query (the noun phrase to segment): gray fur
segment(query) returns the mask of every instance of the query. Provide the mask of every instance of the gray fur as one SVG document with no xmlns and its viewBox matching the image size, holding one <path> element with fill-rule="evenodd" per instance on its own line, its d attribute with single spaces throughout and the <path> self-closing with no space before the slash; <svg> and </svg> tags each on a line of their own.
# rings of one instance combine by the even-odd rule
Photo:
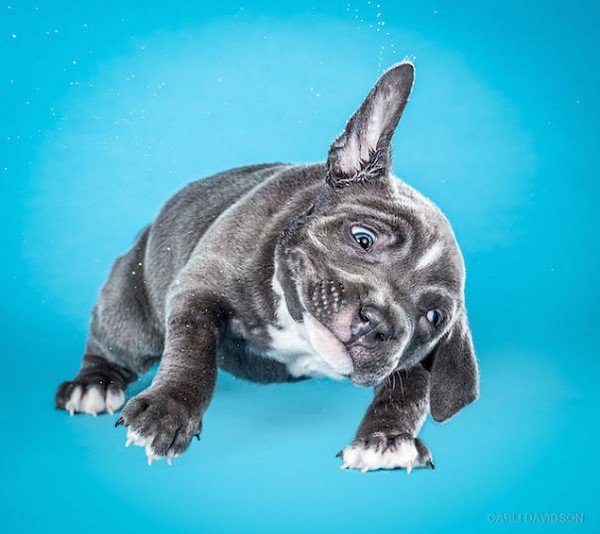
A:
<svg viewBox="0 0 600 534">
<path fill-rule="evenodd" d="M 356 435 L 358 442 L 393 448 L 413 439 L 421 460 L 413 465 L 429 465 L 432 456 L 416 437 L 430 404 L 434 420 L 445 420 L 478 396 L 477 369 L 464 307 L 464 263 L 448 221 L 432 203 L 391 175 L 391 138 L 408 99 L 413 81 L 413 66 L 405 62 L 386 71 L 330 150 L 327 163 L 310 165 L 268 164 L 239 168 L 192 183 L 167 202 L 154 222 L 140 234 L 132 250 L 116 261 L 94 309 L 82 368 L 73 381 L 62 384 L 56 396 L 57 408 L 68 408 L 74 386 L 123 389 L 160 358 L 161 364 L 151 386 L 128 402 L 118 422 L 127 426 L 132 440 L 146 447 L 152 457 L 174 457 L 185 451 L 192 437 L 200 432 L 202 417 L 212 398 L 218 367 L 244 378 L 264 383 L 298 380 L 312 376 L 312 356 L 307 356 L 308 367 L 300 367 L 301 355 L 275 351 L 277 337 L 295 329 L 309 331 L 314 318 L 317 332 L 326 331 L 325 341 L 340 350 L 340 362 L 319 362 L 316 373 L 332 366 L 359 386 L 376 386 L 375 398 Z M 365 252 L 352 236 L 357 225 L 372 228 L 377 237 L 371 249 Z M 435 328 L 424 317 L 432 309 L 439 310 L 444 320 Z"/>
</svg>

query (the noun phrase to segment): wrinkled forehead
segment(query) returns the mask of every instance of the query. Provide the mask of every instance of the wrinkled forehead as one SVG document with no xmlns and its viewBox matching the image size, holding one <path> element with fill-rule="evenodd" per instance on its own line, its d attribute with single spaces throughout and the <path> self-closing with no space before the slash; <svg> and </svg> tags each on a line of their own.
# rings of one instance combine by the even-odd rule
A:
<svg viewBox="0 0 600 534">
<path fill-rule="evenodd" d="M 370 226 L 379 233 L 383 246 L 376 263 L 384 266 L 391 278 L 404 286 L 409 285 L 415 287 L 439 286 L 451 293 L 462 294 L 464 282 L 464 266 L 462 257 L 449 222 L 436 205 L 415 190 L 394 177 L 386 181 L 352 185 L 338 192 L 323 214 L 323 218 L 317 225 L 341 224 L 350 222 Z"/>
</svg>

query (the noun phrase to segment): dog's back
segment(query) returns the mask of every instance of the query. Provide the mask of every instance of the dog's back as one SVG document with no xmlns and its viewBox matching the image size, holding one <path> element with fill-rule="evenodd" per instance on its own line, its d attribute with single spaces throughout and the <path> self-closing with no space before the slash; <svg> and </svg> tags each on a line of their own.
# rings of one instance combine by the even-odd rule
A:
<svg viewBox="0 0 600 534">
<path fill-rule="evenodd" d="M 153 281 L 149 288 L 151 305 L 157 317 L 163 317 L 164 296 L 174 277 L 187 262 L 194 248 L 206 231 L 221 214 L 256 186 L 266 181 L 279 171 L 289 165 L 281 163 L 271 163 L 236 168 L 190 183 L 173 196 L 163 207 L 155 220 L 151 225 L 145 255 L 146 261 L 144 267 L 145 274 Z"/>
</svg>

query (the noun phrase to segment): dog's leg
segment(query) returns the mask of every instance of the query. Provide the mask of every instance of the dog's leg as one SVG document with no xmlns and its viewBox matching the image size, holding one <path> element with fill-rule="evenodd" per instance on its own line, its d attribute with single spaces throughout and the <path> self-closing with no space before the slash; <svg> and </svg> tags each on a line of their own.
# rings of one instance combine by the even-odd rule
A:
<svg viewBox="0 0 600 534">
<path fill-rule="evenodd" d="M 395 372 L 381 385 L 375 389 L 375 397 L 360 425 L 354 441 L 337 455 L 345 462 L 341 467 L 360 469 L 364 472 L 371 470 L 404 468 L 409 472 L 416 467 L 434 467 L 431 455 L 425 444 L 417 436 L 426 417 L 428 408 L 429 374 L 420 364 L 408 370 Z"/>
<path fill-rule="evenodd" d="M 81 367 L 75 378 L 60 385 L 55 396 L 56 407 L 73 413 L 86 413 L 94 415 L 104 412 L 111 413 L 121 408 L 125 400 L 125 387 L 149 368 L 162 352 L 163 339 L 150 313 L 143 264 L 149 231 L 147 227 L 140 235 L 132 249 L 115 261 L 109 276 L 100 293 L 99 300 L 93 311 L 89 334 Z"/>
<path fill-rule="evenodd" d="M 164 351 L 157 374 L 151 386 L 129 401 L 123 410 L 117 425 L 124 424 L 128 429 L 128 442 L 145 447 L 149 464 L 154 459 L 165 457 L 170 464 L 171 458 L 178 456 L 186 450 L 193 436 L 199 436 L 202 424 L 202 417 L 212 397 L 217 376 L 216 350 L 220 324 L 220 311 L 212 297 L 187 294 L 170 300 L 168 307 L 167 330 Z"/>
</svg>

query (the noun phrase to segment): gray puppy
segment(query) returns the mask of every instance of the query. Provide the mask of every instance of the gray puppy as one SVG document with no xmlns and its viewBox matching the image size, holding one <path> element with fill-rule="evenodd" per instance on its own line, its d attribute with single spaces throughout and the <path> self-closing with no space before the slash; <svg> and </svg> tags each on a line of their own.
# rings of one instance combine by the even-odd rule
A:
<svg viewBox="0 0 600 534">
<path fill-rule="evenodd" d="M 462 256 L 448 221 L 434 204 L 391 174 L 391 139 L 412 90 L 414 67 L 405 61 L 384 73 L 330 149 L 325 165 L 264 164 L 236 169 L 192 183 L 167 202 L 154 222 L 142 231 L 132 249 L 116 261 L 94 309 L 82 366 L 74 380 L 61 384 L 56 395 L 56 407 L 75 413 L 115 412 L 124 404 L 126 387 L 160 358 L 160 366 L 151 386 L 127 402 L 117 423 L 128 428 L 128 442 L 145 447 L 149 462 L 160 457 L 170 460 L 183 453 L 201 430 L 203 416 L 213 396 L 218 367 L 245 379 L 265 383 L 293 381 L 319 376 L 349 379 L 358 386 L 375 386 L 375 396 L 351 444 L 339 453 L 345 467 L 367 470 L 434 466 L 428 449 L 417 436 L 429 409 L 435 421 L 445 421 L 478 396 L 478 371 L 464 304 L 465 271 Z"/>
</svg>

